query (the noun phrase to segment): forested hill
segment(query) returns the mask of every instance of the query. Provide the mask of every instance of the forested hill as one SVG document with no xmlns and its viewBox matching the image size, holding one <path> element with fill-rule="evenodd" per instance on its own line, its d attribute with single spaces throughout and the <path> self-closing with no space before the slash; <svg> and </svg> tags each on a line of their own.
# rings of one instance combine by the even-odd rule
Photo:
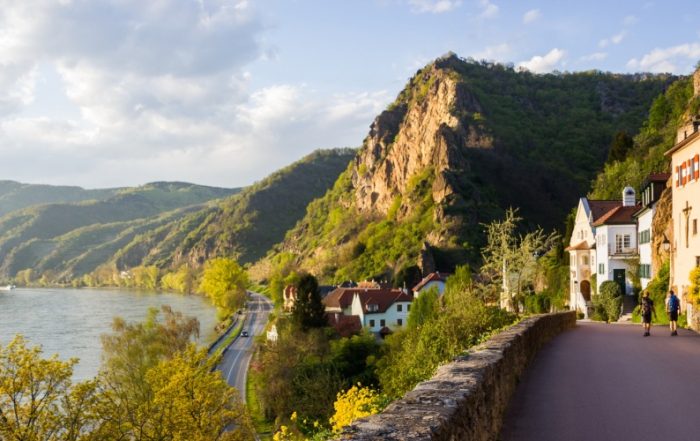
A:
<svg viewBox="0 0 700 441">
<path fill-rule="evenodd" d="M 87 274 L 96 273 L 92 283 L 109 284 L 114 275 L 134 267 L 154 265 L 164 270 L 172 270 L 184 265 L 195 269 L 212 257 L 234 257 L 242 263 L 254 261 L 265 255 L 304 215 L 308 203 L 326 193 L 357 152 L 351 149 L 319 150 L 243 190 L 220 189 L 180 183 L 157 183 L 116 191 L 114 196 L 102 200 L 70 204 L 50 204 L 14 211 L 0 218 L 0 278 L 14 279 L 21 283 L 66 283 L 74 281 Z"/>
<path fill-rule="evenodd" d="M 177 182 L 157 182 L 138 187 L 119 189 L 110 197 L 76 203 L 57 203 L 34 206 L 11 212 L 0 218 L 0 274 L 6 278 L 13 277 L 20 271 L 30 270 L 35 276 L 45 275 L 50 279 L 91 270 L 111 257 L 110 251 L 120 244 L 131 240 L 136 235 L 159 224 L 184 216 L 189 211 L 202 209 L 202 204 L 236 193 L 240 190 L 209 187 Z"/>
<path fill-rule="evenodd" d="M 593 179 L 605 163 L 612 138 L 619 131 L 638 132 L 653 101 L 675 78 L 665 75 L 625 75 L 596 72 L 536 74 L 497 64 L 479 63 L 447 55 L 418 71 L 388 110 L 377 116 L 357 157 L 328 194 L 310 205 L 307 214 L 266 262 L 294 259 L 300 266 L 328 280 L 357 279 L 367 277 L 391 277 L 418 264 L 449 271 L 456 263 L 477 262 L 483 238 L 482 224 L 498 216 L 509 206 L 520 207 L 520 213 L 531 223 L 550 228 L 560 228 L 569 209 L 582 194 L 586 194 Z M 420 253 L 426 243 L 428 252 Z"/>
<path fill-rule="evenodd" d="M 0 183 L 0 217 L 12 211 L 36 205 L 40 205 L 50 203 L 65 203 L 78 202 L 90 200 L 103 200 L 115 195 L 121 189 L 107 189 L 87 190 L 80 187 L 72 186 L 59 186 L 32 184 L 26 184 L 13 181 L 3 180 Z"/>
</svg>

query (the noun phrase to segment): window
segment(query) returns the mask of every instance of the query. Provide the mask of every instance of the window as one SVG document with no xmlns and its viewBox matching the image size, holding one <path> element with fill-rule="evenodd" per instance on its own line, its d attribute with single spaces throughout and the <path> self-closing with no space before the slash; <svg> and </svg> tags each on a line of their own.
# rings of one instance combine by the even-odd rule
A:
<svg viewBox="0 0 700 441">
<path fill-rule="evenodd" d="M 616 235 L 616 253 L 622 253 L 630 249 L 630 235 Z"/>
<path fill-rule="evenodd" d="M 582 261 L 583 265 L 588 265 L 589 261 L 588 256 L 584 256 L 586 255 L 582 256 Z"/>
<path fill-rule="evenodd" d="M 648 229 L 643 231 L 639 232 L 639 239 L 638 237 L 639 244 L 643 244 L 651 242 L 650 241 L 650 230 Z"/>
<path fill-rule="evenodd" d="M 693 219 L 693 235 L 697 235 L 697 219 Z"/>
<path fill-rule="evenodd" d="M 651 265 L 649 264 L 641 264 L 639 268 L 639 275 L 641 278 L 650 279 L 651 277 Z"/>
<path fill-rule="evenodd" d="M 380 325 L 381 327 L 385 327 L 386 325 L 385 319 L 381 319 L 380 321 Z"/>
<path fill-rule="evenodd" d="M 696 256 L 696 267 L 700 266 L 700 256 Z"/>
<path fill-rule="evenodd" d="M 600 275 L 604 275 L 605 273 L 605 265 L 604 263 L 600 263 L 598 269 L 599 276 Z"/>
<path fill-rule="evenodd" d="M 398 312 L 402 312 L 402 309 L 403 305 L 399 304 L 397 304 L 397 310 Z"/>
<path fill-rule="evenodd" d="M 371 327 L 375 327 L 375 320 L 369 320 L 369 326 Z"/>
<path fill-rule="evenodd" d="M 367 310 L 370 312 L 374 312 L 378 311 L 378 305 L 376 304 L 368 304 L 367 306 Z"/>
<path fill-rule="evenodd" d="M 402 326 L 402 319 L 400 318 L 398 319 L 397 320 L 397 326 Z"/>
</svg>

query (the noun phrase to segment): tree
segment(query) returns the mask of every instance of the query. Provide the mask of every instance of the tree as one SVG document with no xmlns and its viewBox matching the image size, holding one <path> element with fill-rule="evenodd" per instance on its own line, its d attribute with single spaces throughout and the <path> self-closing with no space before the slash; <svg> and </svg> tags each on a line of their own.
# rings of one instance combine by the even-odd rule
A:
<svg viewBox="0 0 700 441">
<path fill-rule="evenodd" d="M 501 221 L 495 221 L 486 226 L 487 243 L 482 252 L 484 263 L 481 270 L 495 283 L 502 286 L 501 307 L 517 311 L 520 300 L 529 287 L 533 286 L 538 272 L 538 259 L 556 245 L 559 235 L 555 233 L 547 234 L 540 228 L 523 235 L 517 233 L 519 222 L 523 219 L 517 216 L 517 210 L 507 209 L 505 218 Z"/>
<path fill-rule="evenodd" d="M 161 279 L 161 288 L 165 290 L 172 291 L 184 294 L 191 293 L 195 284 L 196 272 L 186 265 L 183 265 L 174 272 L 170 272 L 164 275 Z"/>
<path fill-rule="evenodd" d="M 633 138 L 625 131 L 618 131 L 614 136 L 611 144 L 609 148 L 608 157 L 607 162 L 624 161 L 634 146 Z"/>
<path fill-rule="evenodd" d="M 414 300 L 411 305 L 411 310 L 408 316 L 407 323 L 408 328 L 418 327 L 431 320 L 434 318 L 438 311 L 439 303 L 439 294 L 436 287 L 431 288 L 431 289 L 421 292 Z"/>
<path fill-rule="evenodd" d="M 245 303 L 246 293 L 246 288 L 248 284 L 248 277 L 244 270 L 233 259 L 225 258 L 216 258 L 208 261 L 205 265 L 199 289 L 210 298 L 212 302 L 217 308 L 220 318 L 225 318 L 232 314 Z"/>
<path fill-rule="evenodd" d="M 610 280 L 600 284 L 600 293 L 592 297 L 592 302 L 594 310 L 594 319 L 608 322 L 617 321 L 621 313 L 622 297 L 622 292 L 618 283 Z"/>
<path fill-rule="evenodd" d="M 90 416 L 84 404 L 91 404 L 95 388 L 92 382 L 82 383 L 72 390 L 71 378 L 77 359 L 62 361 L 55 355 L 47 359 L 41 357 L 42 350 L 38 347 L 29 348 L 25 339 L 21 336 L 16 336 L 6 347 L 0 348 L 0 439 L 23 441 L 75 441 L 87 439 L 86 428 L 90 423 Z"/>
<path fill-rule="evenodd" d="M 320 328 L 326 326 L 325 309 L 321 299 L 316 278 L 310 274 L 303 274 L 295 285 L 296 291 L 296 298 L 292 310 L 292 317 L 294 322 L 304 330 L 311 328 Z"/>
</svg>

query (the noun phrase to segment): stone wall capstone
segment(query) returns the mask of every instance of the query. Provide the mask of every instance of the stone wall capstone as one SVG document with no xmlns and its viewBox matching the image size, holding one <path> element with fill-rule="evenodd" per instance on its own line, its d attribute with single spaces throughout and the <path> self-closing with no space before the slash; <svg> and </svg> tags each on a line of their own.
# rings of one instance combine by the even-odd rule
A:
<svg viewBox="0 0 700 441">
<path fill-rule="evenodd" d="M 345 441 L 394 440 L 419 440 L 484 441 L 497 440 L 508 404 L 525 369 L 543 345 L 562 332 L 575 326 L 576 322 L 575 311 L 561 313 L 540 315 L 528 318 L 496 335 L 484 343 L 473 348 L 470 353 L 440 367 L 432 378 L 417 385 L 414 389 L 387 407 L 384 412 L 357 421 L 347 428 L 340 438 Z"/>
</svg>

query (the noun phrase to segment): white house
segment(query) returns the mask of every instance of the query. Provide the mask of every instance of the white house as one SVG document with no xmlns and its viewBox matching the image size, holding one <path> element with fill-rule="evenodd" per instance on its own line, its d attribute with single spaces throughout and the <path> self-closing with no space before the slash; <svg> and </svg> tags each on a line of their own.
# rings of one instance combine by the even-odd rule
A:
<svg viewBox="0 0 700 441">
<path fill-rule="evenodd" d="M 574 227 L 569 245 L 566 249 L 570 254 L 570 292 L 569 305 L 570 309 L 579 311 L 588 316 L 592 292 L 596 291 L 603 281 L 617 279 L 625 293 L 631 294 L 631 285 L 628 281 L 626 271 L 628 264 L 625 259 L 636 256 L 636 224 L 632 215 L 641 208 L 636 204 L 634 190 L 628 187 L 623 190 L 623 200 L 592 200 L 581 198 L 578 205 Z M 595 279 L 595 286 L 591 286 Z"/>
<path fill-rule="evenodd" d="M 400 289 L 384 288 L 338 288 L 330 294 L 323 300 L 327 314 L 337 318 L 336 314 L 341 314 L 345 316 L 355 316 L 359 318 L 361 326 L 375 333 L 385 334 L 406 325 L 408 316 L 413 299 L 412 295 Z"/>
<path fill-rule="evenodd" d="M 641 209 L 634 216 L 637 222 L 637 232 L 640 266 L 639 270 L 642 290 L 646 288 L 648 284 L 654 277 L 658 268 L 653 268 L 652 249 L 653 233 L 652 228 L 653 220 L 656 210 L 656 205 L 663 190 L 666 188 L 667 182 L 670 177 L 670 173 L 658 173 L 649 175 L 642 186 L 641 195 Z"/>
<path fill-rule="evenodd" d="M 425 277 L 412 289 L 413 293 L 416 297 L 421 293 L 431 289 L 436 288 L 439 295 L 444 294 L 446 283 L 447 277 L 450 275 L 448 274 L 441 273 L 437 271 L 429 274 Z"/>
</svg>

